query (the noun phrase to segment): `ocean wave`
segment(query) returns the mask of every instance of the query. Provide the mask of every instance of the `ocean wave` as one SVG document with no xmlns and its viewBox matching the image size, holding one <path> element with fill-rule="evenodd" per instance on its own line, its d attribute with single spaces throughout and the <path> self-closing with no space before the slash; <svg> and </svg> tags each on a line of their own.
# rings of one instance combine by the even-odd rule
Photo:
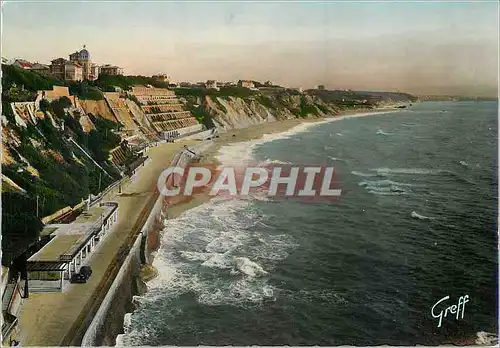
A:
<svg viewBox="0 0 500 348">
<path fill-rule="evenodd" d="M 376 195 L 391 195 L 393 196 L 398 195 L 402 195 L 410 193 L 408 187 L 414 186 L 413 184 L 403 183 L 390 180 L 377 180 L 371 181 L 362 181 L 358 183 L 358 185 L 367 189 L 369 193 Z"/>
<path fill-rule="evenodd" d="M 465 167 L 469 167 L 469 164 L 468 163 L 464 161 L 460 161 L 459 163 L 463 166 Z"/>
<path fill-rule="evenodd" d="M 187 251 L 181 251 L 180 254 L 182 257 L 190 261 L 201 261 L 205 262 L 211 258 L 216 254 L 214 253 L 195 252 Z"/>
<path fill-rule="evenodd" d="M 252 277 L 266 275 L 268 274 L 260 265 L 253 261 L 252 261 L 245 257 L 238 257 L 233 259 L 233 262 L 236 269 L 248 276 Z"/>
<path fill-rule="evenodd" d="M 375 195 L 384 196 L 395 196 L 406 195 L 407 193 L 408 192 L 402 191 L 392 191 L 386 192 L 388 191 L 374 190 L 369 190 L 368 192 Z"/>
<path fill-rule="evenodd" d="M 276 141 L 277 140 L 288 139 L 297 134 L 308 130 L 312 127 L 332 121 L 330 120 L 326 120 L 318 122 L 302 123 L 290 129 L 290 130 L 279 133 L 265 134 L 259 139 L 255 139 L 247 141 L 233 143 L 222 146 L 215 157 L 223 165 L 236 165 L 240 166 L 243 164 L 255 164 L 254 151 L 257 146 L 270 142 Z"/>
<path fill-rule="evenodd" d="M 348 162 L 344 159 L 331 156 L 327 156 L 333 161 Z"/>
<path fill-rule="evenodd" d="M 229 232 L 223 232 L 217 237 L 211 241 L 206 245 L 205 250 L 210 253 L 224 253 L 232 250 L 243 244 L 245 240 L 249 238 L 245 233 L 235 233 L 233 231 Z"/>
<path fill-rule="evenodd" d="M 265 160 L 262 164 L 266 165 L 267 164 L 290 164 L 292 163 L 288 161 L 284 161 L 273 159 L 269 159 L 269 158 Z"/>
<path fill-rule="evenodd" d="M 254 229 L 263 227 L 262 221 L 266 221 L 266 217 L 259 213 L 251 201 L 237 200 L 229 200 L 211 201 L 186 212 L 178 218 L 168 221 L 163 232 L 160 248 L 153 262 L 158 271 L 158 276 L 147 284 L 149 290 L 143 297 L 140 308 L 152 306 L 151 301 L 173 299 L 187 292 L 195 295 L 198 302 L 208 305 L 228 304 L 238 306 L 258 305 L 266 300 L 274 299 L 274 289 L 268 282 L 267 274 L 271 273 L 278 261 L 288 257 L 290 251 L 299 246 L 293 238 L 285 234 L 273 235 L 269 233 L 269 227 L 264 231 Z"/>
<path fill-rule="evenodd" d="M 382 187 L 386 187 L 397 186 L 395 187 L 403 186 L 408 187 L 417 186 L 419 185 L 407 183 L 403 183 L 386 179 L 383 180 L 365 181 L 360 182 L 357 186 L 368 187 L 376 187 L 374 188 Z"/>
<path fill-rule="evenodd" d="M 236 281 L 231 283 L 227 286 L 225 286 L 201 293 L 197 298 L 198 303 L 209 306 L 234 305 L 246 308 L 250 306 L 258 305 L 269 299 L 275 300 L 274 295 L 275 291 L 273 287 L 260 279 L 250 278 L 241 278 Z"/>
<path fill-rule="evenodd" d="M 436 218 L 430 217 L 429 217 L 419 214 L 415 211 L 412 211 L 410 215 L 413 219 L 414 218 L 422 220 L 433 220 Z"/>
<path fill-rule="evenodd" d="M 201 264 L 202 266 L 214 268 L 225 269 L 232 268 L 231 260 L 226 256 L 228 255 L 217 253 L 212 253 L 210 257 Z"/>
<path fill-rule="evenodd" d="M 388 175 L 395 174 L 400 174 L 421 175 L 438 175 L 446 172 L 445 171 L 432 169 L 416 168 L 375 168 L 370 171 L 374 171 L 378 174 Z"/>
<path fill-rule="evenodd" d="M 332 117 L 322 121 L 316 122 L 305 122 L 298 125 L 289 130 L 279 133 L 265 134 L 261 137 L 263 138 L 224 145 L 219 149 L 215 158 L 224 165 L 234 165 L 251 164 L 255 162 L 254 153 L 255 148 L 259 145 L 277 140 L 288 139 L 297 134 L 309 130 L 309 129 L 323 124 L 347 119 L 386 114 L 395 112 L 391 110 L 386 111 L 379 111 L 340 116 Z M 342 136 L 342 133 L 338 132 L 336 136 Z"/>
<path fill-rule="evenodd" d="M 387 133 L 380 129 L 376 132 L 376 134 L 381 135 L 391 135 L 391 133 Z"/>
<path fill-rule="evenodd" d="M 365 177 L 376 177 L 380 175 L 378 174 L 370 173 L 366 173 L 355 171 L 351 171 L 351 175 L 352 174 L 356 176 Z"/>
</svg>

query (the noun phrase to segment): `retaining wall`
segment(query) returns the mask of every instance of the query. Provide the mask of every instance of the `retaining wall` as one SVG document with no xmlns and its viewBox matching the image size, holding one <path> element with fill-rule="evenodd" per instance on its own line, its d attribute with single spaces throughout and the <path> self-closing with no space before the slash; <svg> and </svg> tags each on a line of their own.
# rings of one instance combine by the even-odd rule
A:
<svg viewBox="0 0 500 348">
<path fill-rule="evenodd" d="M 114 339 L 123 328 L 123 320 L 117 320 L 117 318 L 123 318 L 130 306 L 130 300 L 139 290 L 135 280 L 139 274 L 141 262 L 140 261 L 142 234 L 137 236 L 134 244 L 106 295 L 91 323 L 87 329 L 82 341 L 81 346 L 115 346 Z"/>
<path fill-rule="evenodd" d="M 151 263 L 151 256 L 147 247 L 149 236 L 156 233 L 150 233 L 158 228 L 157 222 L 163 223 L 165 217 L 166 211 L 163 207 L 163 196 L 159 195 L 146 221 L 142 227 L 141 232 L 137 237 L 134 244 L 119 271 L 91 323 L 87 329 L 82 341 L 81 346 L 114 346 L 117 335 L 123 332 L 123 319 L 125 314 L 133 311 L 133 306 L 131 302 L 134 295 L 142 292 L 144 285 L 140 279 L 139 275 L 142 262 Z M 170 164 L 172 166 L 186 166 L 195 156 L 200 154 L 207 149 L 213 144 L 210 140 L 199 144 L 193 147 L 189 148 L 190 151 L 183 149 L 175 155 Z"/>
</svg>

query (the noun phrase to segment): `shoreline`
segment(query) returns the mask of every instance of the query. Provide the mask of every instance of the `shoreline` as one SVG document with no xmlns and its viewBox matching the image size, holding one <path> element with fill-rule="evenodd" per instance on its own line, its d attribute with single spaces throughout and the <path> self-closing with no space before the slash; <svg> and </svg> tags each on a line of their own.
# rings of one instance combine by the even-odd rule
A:
<svg viewBox="0 0 500 348">
<path fill-rule="evenodd" d="M 288 132 L 298 133 L 306 130 L 315 125 L 337 121 L 352 117 L 362 117 L 395 112 L 401 109 L 387 107 L 378 109 L 369 109 L 347 110 L 336 115 L 328 117 L 321 117 L 305 119 L 290 119 L 279 121 L 259 124 L 243 128 L 228 130 L 219 134 L 218 138 L 212 140 L 212 145 L 206 150 L 198 155 L 200 160 L 207 164 L 220 165 L 221 163 L 217 158 L 219 152 L 222 147 L 233 144 L 257 141 L 263 139 L 268 135 L 286 134 Z M 139 274 L 136 275 L 135 279 L 143 284 L 145 289 L 142 293 L 133 294 L 141 296 L 148 292 L 148 283 L 157 277 L 159 273 L 158 269 L 153 265 L 156 254 L 161 247 L 161 239 L 165 229 L 169 227 L 167 220 L 172 220 L 180 216 L 187 211 L 210 201 L 213 197 L 206 194 L 198 194 L 193 197 L 185 198 L 178 201 L 174 201 L 164 198 L 162 204 L 166 212 L 164 216 L 164 221 L 159 221 L 158 225 L 152 230 L 149 233 L 145 247 L 145 251 L 149 256 L 146 263 L 142 265 Z M 114 338 L 115 346 L 124 334 L 124 333 L 120 333 Z M 132 308 L 132 314 L 135 309 L 135 305 L 130 301 Z M 120 323 L 124 324 L 124 318 L 120 318 Z M 275 140 L 270 139 L 264 142 Z"/>
<path fill-rule="evenodd" d="M 349 110 L 330 117 L 322 117 L 306 119 L 291 119 L 280 121 L 259 124 L 244 128 L 229 130 L 224 133 L 219 134 L 219 138 L 215 139 L 213 145 L 205 152 L 200 156 L 203 163 L 208 164 L 220 165 L 222 163 L 216 158 L 221 148 L 232 144 L 254 141 L 264 139 L 266 135 L 276 135 L 292 131 L 296 127 L 307 125 L 303 130 L 297 130 L 297 133 L 304 131 L 311 126 L 318 124 L 333 122 L 352 117 L 366 117 L 380 114 L 396 112 L 402 110 L 392 107 L 387 108 L 369 109 Z M 178 218 L 182 213 L 207 202 L 212 198 L 205 195 L 199 195 L 186 202 L 179 202 L 168 207 L 168 220 Z"/>
<path fill-rule="evenodd" d="M 207 151 L 200 153 L 200 159 L 206 164 L 220 165 L 221 163 L 216 157 L 222 147 L 233 144 L 254 141 L 262 139 L 267 135 L 275 135 L 293 131 L 294 128 L 306 125 L 304 129 L 297 130 L 297 133 L 305 130 L 311 126 L 319 124 L 333 122 L 352 117 L 366 117 L 386 113 L 396 112 L 401 110 L 394 107 L 384 107 L 386 108 L 370 109 L 346 110 L 334 116 L 300 119 L 290 119 L 279 121 L 258 124 L 243 128 L 229 130 L 219 134 L 219 138 L 212 140 L 213 144 Z M 205 194 L 199 194 L 194 197 L 182 200 L 168 205 L 166 220 L 171 220 L 178 217 L 187 211 L 210 201 L 213 198 Z M 154 232 L 155 245 L 147 251 L 151 254 L 150 264 L 148 263 L 149 270 L 145 276 L 141 276 L 141 280 L 146 284 L 158 275 L 158 271 L 153 265 L 155 253 L 161 246 L 161 236 L 166 225 Z"/>
</svg>

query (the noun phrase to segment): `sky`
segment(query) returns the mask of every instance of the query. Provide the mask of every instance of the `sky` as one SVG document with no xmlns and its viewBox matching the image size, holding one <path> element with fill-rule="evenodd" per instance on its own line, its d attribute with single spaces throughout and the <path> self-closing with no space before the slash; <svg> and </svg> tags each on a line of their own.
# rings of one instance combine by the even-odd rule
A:
<svg viewBox="0 0 500 348">
<path fill-rule="evenodd" d="M 448 94 L 496 96 L 498 85 L 499 6 L 497 2 L 383 1 L 317 2 L 225 2 L 121 2 L 117 1 L 97 2 L 34 2 L 6 1 L 2 8 L 2 57 L 20 58 L 49 64 L 52 59 L 64 57 L 86 45 L 94 62 L 122 66 L 127 75 L 167 73 L 175 81 L 205 81 L 209 79 L 228 81 L 247 79 L 272 82 L 291 87 L 309 88 L 322 84 L 331 89 L 402 91 L 417 94 Z"/>
</svg>

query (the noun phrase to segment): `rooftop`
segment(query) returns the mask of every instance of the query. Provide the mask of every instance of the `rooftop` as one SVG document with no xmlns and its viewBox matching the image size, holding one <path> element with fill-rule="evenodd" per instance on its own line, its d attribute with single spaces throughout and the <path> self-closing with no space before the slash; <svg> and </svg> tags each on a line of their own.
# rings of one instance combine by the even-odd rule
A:
<svg viewBox="0 0 500 348">
<path fill-rule="evenodd" d="M 70 234 L 66 235 L 57 235 L 46 245 L 40 250 L 29 258 L 28 261 L 58 261 L 60 256 L 72 248 L 80 239 L 84 237 L 84 234 Z"/>
<path fill-rule="evenodd" d="M 29 262 L 51 261 L 55 262 L 60 260 L 61 255 L 72 255 L 77 253 L 88 241 L 92 236 L 99 232 L 101 223 L 101 216 L 103 220 L 111 214 L 116 207 L 108 204 L 103 206 L 95 206 L 80 215 L 74 222 L 67 224 L 55 224 L 47 225 L 42 231 L 42 235 L 54 235 L 53 239 L 48 242 L 45 246 L 29 258 Z"/>
<path fill-rule="evenodd" d="M 94 206 L 89 210 L 84 212 L 78 216 L 74 223 L 83 223 L 91 221 L 92 222 L 96 221 L 101 218 L 101 215 L 106 215 L 108 209 L 109 211 L 111 207 L 103 206 Z"/>
</svg>

